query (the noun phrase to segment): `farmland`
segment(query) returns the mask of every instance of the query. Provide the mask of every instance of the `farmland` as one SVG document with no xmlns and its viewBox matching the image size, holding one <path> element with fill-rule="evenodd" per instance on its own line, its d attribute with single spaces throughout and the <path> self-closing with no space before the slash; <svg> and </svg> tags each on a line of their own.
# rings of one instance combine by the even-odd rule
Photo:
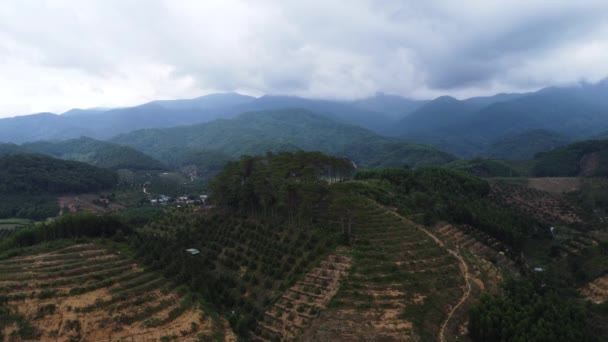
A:
<svg viewBox="0 0 608 342">
<path fill-rule="evenodd" d="M 384 208 L 370 202 L 359 210 L 355 232 L 357 237 L 353 246 L 353 264 L 338 293 L 329 305 L 328 309 L 319 316 L 305 336 L 305 340 L 343 341 L 362 340 L 435 340 L 450 311 L 466 292 L 466 284 L 458 260 L 436 241 L 412 223 L 407 222 Z"/>
<path fill-rule="evenodd" d="M 26 219 L 13 218 L 11 219 L 0 219 L 0 240 L 9 236 L 14 232 L 19 229 L 32 223 L 32 220 Z"/>
<path fill-rule="evenodd" d="M 34 339 L 42 341 L 108 341 L 123 340 L 148 341 L 195 340 L 200 336 L 225 336 L 221 339 L 231 340 L 230 334 L 224 335 L 224 323 L 215 316 L 206 313 L 198 306 L 198 301 L 183 288 L 156 273 L 145 271 L 129 258 L 92 243 L 74 245 L 50 252 L 12 258 L 0 261 L 0 287 L 4 303 L 11 311 L 12 323 L 0 327 L 4 336 L 18 339 Z"/>
</svg>

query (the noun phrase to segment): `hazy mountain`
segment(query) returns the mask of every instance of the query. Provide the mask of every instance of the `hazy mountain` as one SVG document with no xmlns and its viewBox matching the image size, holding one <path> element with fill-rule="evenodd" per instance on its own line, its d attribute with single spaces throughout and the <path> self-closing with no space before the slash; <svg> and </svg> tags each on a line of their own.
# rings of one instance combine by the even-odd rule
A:
<svg viewBox="0 0 608 342">
<path fill-rule="evenodd" d="M 442 96 L 427 103 L 400 121 L 397 126 L 400 131 L 406 135 L 410 135 L 414 136 L 421 132 L 434 132 L 449 129 L 454 125 L 467 119 L 475 111 L 473 107 L 464 102 L 448 96 Z"/>
<path fill-rule="evenodd" d="M 212 94 L 192 99 L 176 100 L 161 100 L 150 102 L 152 104 L 157 104 L 168 109 L 200 109 L 205 110 L 229 108 L 235 106 L 247 104 L 257 99 L 254 97 L 243 95 L 236 93 L 220 93 L 218 94 Z"/>
<path fill-rule="evenodd" d="M 496 141 L 483 151 L 481 153 L 482 156 L 494 159 L 502 159 L 521 160 L 532 159 L 538 153 L 548 151 L 560 146 L 570 143 L 572 139 L 564 135 L 552 131 L 540 129 L 536 129 L 504 137 Z"/>
<path fill-rule="evenodd" d="M 502 102 L 510 101 L 527 95 L 530 93 L 501 93 L 491 96 L 486 96 L 469 98 L 463 101 L 474 108 L 480 109 L 495 103 Z"/>
<path fill-rule="evenodd" d="M 139 129 L 148 128 L 168 127 L 206 122 L 219 118 L 233 116 L 239 114 L 225 109 L 244 104 L 253 98 L 237 94 L 229 93 L 227 94 L 214 94 L 189 100 L 157 101 L 133 107 L 110 109 L 77 109 L 69 111 L 62 115 L 50 113 L 42 113 L 11 118 L 0 119 L 0 142 L 10 142 L 19 143 L 43 140 L 60 140 L 76 138 L 86 136 L 98 139 L 106 139 L 119 134 Z"/>
<path fill-rule="evenodd" d="M 62 159 L 82 162 L 99 167 L 113 169 L 151 170 L 165 169 L 166 167 L 159 161 L 139 151 L 127 146 L 118 145 L 108 142 L 95 140 L 90 138 L 82 137 L 83 138 L 60 141 L 43 141 L 21 145 L 21 148 L 31 152 L 36 152 Z"/>
<path fill-rule="evenodd" d="M 375 96 L 350 102 L 350 104 L 358 108 L 387 114 L 394 119 L 401 119 L 410 114 L 429 102 L 428 100 L 416 100 L 405 98 L 400 96 L 384 94 L 385 93 L 377 93 Z"/>
<path fill-rule="evenodd" d="M 253 111 L 260 111 L 290 109 L 303 109 L 347 123 L 366 128 L 380 133 L 384 133 L 388 131 L 394 121 L 388 114 L 371 110 L 359 108 L 348 103 L 326 100 L 309 99 L 291 96 L 274 96 L 269 95 L 261 97 L 250 103 L 232 108 L 232 114 L 238 114 Z"/>
<path fill-rule="evenodd" d="M 163 129 L 152 129 L 136 131 L 116 137 L 111 141 L 131 146 L 159 159 L 176 149 L 207 149 L 221 152 L 234 158 L 246 154 L 262 154 L 267 151 L 298 150 L 321 151 L 327 153 L 350 158 L 358 165 L 363 167 L 414 166 L 441 164 L 454 160 L 453 156 L 430 147 L 400 142 L 394 139 L 383 137 L 369 130 L 347 124 L 301 109 L 275 111 L 253 112 L 242 114 L 231 120 L 218 120 L 205 124 Z"/>
<path fill-rule="evenodd" d="M 608 140 L 587 140 L 566 145 L 538 155 L 533 171 L 535 176 L 543 177 L 554 176 L 570 177 L 575 176 L 608 176 Z"/>
<path fill-rule="evenodd" d="M 608 94 L 606 81 L 593 85 L 586 84 L 572 87 L 549 88 L 530 94 L 515 97 L 509 100 L 496 102 L 477 110 L 467 101 L 439 98 L 443 101 L 433 101 L 401 121 L 399 128 L 403 139 L 429 144 L 464 157 L 477 156 L 492 144 L 505 137 L 520 134 L 527 131 L 539 129 L 548 130 L 567 136 L 579 139 L 595 135 L 608 128 Z M 472 112 L 466 111 L 473 108 Z"/>
</svg>

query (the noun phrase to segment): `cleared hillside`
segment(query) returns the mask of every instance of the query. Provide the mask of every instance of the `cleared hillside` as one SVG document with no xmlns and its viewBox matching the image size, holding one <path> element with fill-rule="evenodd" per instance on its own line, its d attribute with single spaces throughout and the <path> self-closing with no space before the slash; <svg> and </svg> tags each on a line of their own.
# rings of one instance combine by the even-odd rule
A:
<svg viewBox="0 0 608 342">
<path fill-rule="evenodd" d="M 0 260 L 0 287 L 2 294 L 0 309 L 0 339 L 50 341 L 64 340 L 75 341 L 138 340 L 167 340 L 194 341 L 212 337 L 227 341 L 235 341 L 234 335 L 224 334 L 224 323 L 214 315 L 205 313 L 194 298 L 176 284 L 156 273 L 143 270 L 137 263 L 125 256 L 93 244 L 78 244 L 48 252 Z M 2 316 L 4 310 L 11 312 L 9 317 Z"/>
</svg>

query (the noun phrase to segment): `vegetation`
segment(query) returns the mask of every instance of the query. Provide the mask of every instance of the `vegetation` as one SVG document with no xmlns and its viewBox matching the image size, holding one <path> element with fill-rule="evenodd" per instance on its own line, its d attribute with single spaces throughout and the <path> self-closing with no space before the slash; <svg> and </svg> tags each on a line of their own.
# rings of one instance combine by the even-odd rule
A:
<svg viewBox="0 0 608 342">
<path fill-rule="evenodd" d="M 356 174 L 356 180 L 376 180 L 376 182 L 361 187 L 360 191 L 372 196 L 382 203 L 394 206 L 398 206 L 405 215 L 418 215 L 422 214 L 423 222 L 429 224 L 438 219 L 456 223 L 472 225 L 517 250 L 521 249 L 530 231 L 534 229 L 535 223 L 531 219 L 502 206 L 496 204 L 489 200 L 490 185 L 484 180 L 462 173 L 439 168 L 425 168 L 417 170 L 394 169 L 361 171 Z"/>
<path fill-rule="evenodd" d="M 80 213 L 72 215 L 65 215 L 47 224 L 40 224 L 30 227 L 21 229 L 0 243 L 0 251 L 3 251 L 31 246 L 46 241 L 51 241 L 61 239 L 69 239 L 89 237 L 111 237 L 120 232 L 120 234 L 128 234 L 131 228 L 118 219 L 112 216 L 98 216 L 88 213 Z"/>
<path fill-rule="evenodd" d="M 380 136 L 365 129 L 338 122 L 305 110 L 282 110 L 274 111 L 245 113 L 232 120 L 220 120 L 200 125 L 164 129 L 144 130 L 134 132 L 116 137 L 112 141 L 133 147 L 157 158 L 162 158 L 179 149 L 209 149 L 237 159 L 242 155 L 258 155 L 270 151 L 294 151 L 299 150 L 316 151 L 349 158 L 359 166 L 370 167 L 400 167 L 407 164 L 412 167 L 441 164 L 454 160 L 453 156 L 430 147 L 406 143 Z"/>
<path fill-rule="evenodd" d="M 512 281 L 505 283 L 504 295 L 499 297 L 483 297 L 478 305 L 471 310 L 469 325 L 470 336 L 475 341 L 595 341 L 587 325 L 587 315 L 583 308 L 566 298 L 554 288 L 545 284 L 539 279 Z"/>
<path fill-rule="evenodd" d="M 116 173 L 78 162 L 60 160 L 41 155 L 19 154 L 0 157 L 0 218 L 19 218 L 42 219 L 56 215 L 59 211 L 56 201 L 56 196 L 61 194 L 72 193 L 92 192 L 110 188 L 117 183 Z"/>
<path fill-rule="evenodd" d="M 24 144 L 22 148 L 34 152 L 49 155 L 61 159 L 79 161 L 99 167 L 116 170 L 120 169 L 143 170 L 162 170 L 166 168 L 162 163 L 132 148 L 84 137 L 81 138 L 61 141 L 46 141 Z"/>
<path fill-rule="evenodd" d="M 568 144 L 571 140 L 567 137 L 558 133 L 541 129 L 535 129 L 516 134 L 507 136 L 494 142 L 481 153 L 484 157 L 495 159 L 522 160 L 528 160 L 533 158 L 536 154 L 549 151 L 555 148 Z"/>
<path fill-rule="evenodd" d="M 509 165 L 501 161 L 486 159 L 476 158 L 469 160 L 458 160 L 445 165 L 445 167 L 454 170 L 465 172 L 475 176 L 484 178 L 491 177 L 517 177 L 519 176 L 518 172 Z"/>
<path fill-rule="evenodd" d="M 588 140 L 567 145 L 548 152 L 537 155 L 537 161 L 534 170 L 534 174 L 539 177 L 558 176 L 564 176 L 568 177 L 575 176 L 608 176 L 608 140 Z"/>
</svg>

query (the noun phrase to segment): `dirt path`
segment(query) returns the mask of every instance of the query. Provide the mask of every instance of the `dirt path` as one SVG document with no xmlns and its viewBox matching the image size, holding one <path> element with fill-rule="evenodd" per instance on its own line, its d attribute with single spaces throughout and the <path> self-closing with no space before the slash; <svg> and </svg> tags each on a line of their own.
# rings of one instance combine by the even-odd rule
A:
<svg viewBox="0 0 608 342">
<path fill-rule="evenodd" d="M 457 252 L 446 247 L 442 241 L 423 226 L 409 220 L 403 217 L 394 211 L 387 208 L 384 209 L 401 219 L 402 221 L 415 226 L 425 233 L 439 245 L 443 247 L 459 261 L 461 271 L 465 278 L 466 288 L 464 293 L 458 303 L 454 306 L 441 326 L 439 333 L 439 342 L 446 342 L 445 331 L 449 322 L 453 315 L 468 299 L 471 293 L 470 275 L 467 263 L 464 260 Z"/>
</svg>

